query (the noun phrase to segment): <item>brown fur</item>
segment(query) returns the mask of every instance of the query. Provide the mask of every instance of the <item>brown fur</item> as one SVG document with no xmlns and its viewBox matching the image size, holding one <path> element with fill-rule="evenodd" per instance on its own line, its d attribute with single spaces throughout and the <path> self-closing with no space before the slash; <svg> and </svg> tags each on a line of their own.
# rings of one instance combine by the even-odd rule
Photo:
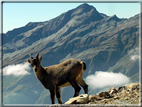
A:
<svg viewBox="0 0 142 107">
<path fill-rule="evenodd" d="M 86 68 L 86 66 L 85 62 L 74 59 L 70 59 L 63 62 L 57 65 L 55 65 L 43 68 L 40 63 L 41 63 L 42 57 L 41 55 L 40 59 L 38 58 L 39 52 L 34 60 L 34 58 L 30 56 L 31 58 L 31 60 L 28 59 L 28 62 L 31 64 L 36 76 L 42 84 L 46 89 L 49 89 L 50 93 L 50 95 L 52 103 L 53 105 L 55 102 L 55 93 L 59 103 L 62 103 L 61 98 L 60 91 L 60 87 L 64 87 L 69 86 L 71 85 L 75 90 L 75 92 L 74 97 L 78 95 L 81 88 L 80 87 L 78 84 L 79 84 L 83 87 L 84 91 L 84 92 L 88 94 L 88 86 L 84 81 L 82 78 L 83 72 Z"/>
</svg>

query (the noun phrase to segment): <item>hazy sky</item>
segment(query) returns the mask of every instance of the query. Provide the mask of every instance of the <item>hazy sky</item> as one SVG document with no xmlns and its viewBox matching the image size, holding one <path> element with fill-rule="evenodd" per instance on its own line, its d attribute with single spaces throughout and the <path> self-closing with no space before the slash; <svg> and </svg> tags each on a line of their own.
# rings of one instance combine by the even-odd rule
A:
<svg viewBox="0 0 142 107">
<path fill-rule="evenodd" d="M 27 23 L 32 22 L 40 22 L 47 21 L 58 16 L 59 15 L 80 5 L 84 3 L 3 3 L 3 33 L 7 33 L 5 32 L 15 29 L 13 28 L 18 28 L 26 25 Z M 120 18 L 128 18 L 132 17 L 137 14 L 140 13 L 140 3 L 88 3 L 89 5 L 93 5 L 97 10 L 98 12 L 103 13 L 109 16 L 111 16 L 115 14 Z"/>
</svg>

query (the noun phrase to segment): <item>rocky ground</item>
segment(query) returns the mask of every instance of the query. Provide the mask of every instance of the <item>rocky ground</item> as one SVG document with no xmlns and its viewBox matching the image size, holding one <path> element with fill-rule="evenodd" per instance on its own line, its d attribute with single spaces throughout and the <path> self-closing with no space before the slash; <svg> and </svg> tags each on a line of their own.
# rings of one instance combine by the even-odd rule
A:
<svg viewBox="0 0 142 107">
<path fill-rule="evenodd" d="M 87 94 L 83 94 L 77 97 L 72 98 L 68 100 L 65 104 L 56 104 L 52 106 L 74 106 L 75 103 L 77 107 L 78 106 L 94 106 L 98 105 L 97 106 L 101 105 L 102 106 L 107 106 L 105 105 L 110 106 L 141 106 L 142 101 L 141 97 L 142 93 L 142 89 L 141 91 L 142 85 L 141 87 L 140 83 L 131 83 L 120 87 L 117 89 L 113 88 L 115 87 L 110 88 L 107 92 L 102 92 L 95 94 L 97 95 L 92 95 L 88 96 Z M 72 105 L 67 105 L 70 104 Z"/>
<path fill-rule="evenodd" d="M 93 95 L 89 96 L 89 100 L 90 100 L 88 104 L 119 104 L 123 105 L 124 103 L 124 105 L 135 104 L 139 104 L 141 100 L 140 99 L 140 85 L 137 83 L 133 84 L 135 83 L 133 83 L 126 85 L 118 88 L 118 90 L 117 90 L 113 87 L 106 92 L 97 93 L 99 94 L 97 95 Z"/>
</svg>

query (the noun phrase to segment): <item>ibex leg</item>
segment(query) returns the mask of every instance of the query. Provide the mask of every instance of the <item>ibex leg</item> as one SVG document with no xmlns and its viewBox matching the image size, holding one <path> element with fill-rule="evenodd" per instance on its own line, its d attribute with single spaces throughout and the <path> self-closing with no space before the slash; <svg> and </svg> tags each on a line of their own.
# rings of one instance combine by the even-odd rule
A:
<svg viewBox="0 0 142 107">
<path fill-rule="evenodd" d="M 69 81 L 72 86 L 75 90 L 75 93 L 73 97 L 74 97 L 78 96 L 81 89 L 77 82 L 75 81 L 77 80 L 73 80 Z"/>
<path fill-rule="evenodd" d="M 54 88 L 53 90 L 49 90 L 50 92 L 50 96 L 52 104 L 55 104 L 55 93 Z"/>
<path fill-rule="evenodd" d="M 59 86 L 57 89 L 56 87 L 56 96 L 58 100 L 59 103 L 62 104 L 61 95 L 60 96 L 61 91 Z"/>
<path fill-rule="evenodd" d="M 80 78 L 76 81 L 83 87 L 85 94 L 88 94 L 88 86 L 82 78 Z"/>
</svg>

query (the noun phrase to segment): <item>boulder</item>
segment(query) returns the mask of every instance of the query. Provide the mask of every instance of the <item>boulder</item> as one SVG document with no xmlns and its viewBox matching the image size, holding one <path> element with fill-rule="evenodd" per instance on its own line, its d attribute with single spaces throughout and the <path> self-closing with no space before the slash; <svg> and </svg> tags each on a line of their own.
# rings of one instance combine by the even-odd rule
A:
<svg viewBox="0 0 142 107">
<path fill-rule="evenodd" d="M 99 97 L 110 97 L 109 93 L 107 92 L 101 92 L 97 94 Z"/>
<path fill-rule="evenodd" d="M 118 88 L 118 92 L 120 92 L 126 87 L 122 86 Z"/>
<path fill-rule="evenodd" d="M 86 104 L 87 103 L 89 99 L 88 94 L 82 94 L 76 97 L 71 98 L 66 102 L 64 103 L 67 104 Z"/>
<path fill-rule="evenodd" d="M 110 88 L 107 92 L 111 95 L 118 92 L 113 86 L 112 88 Z"/>
<path fill-rule="evenodd" d="M 96 98 L 97 100 L 97 96 L 95 95 L 90 95 L 89 98 L 89 102 L 94 102 L 95 100 Z"/>
</svg>

